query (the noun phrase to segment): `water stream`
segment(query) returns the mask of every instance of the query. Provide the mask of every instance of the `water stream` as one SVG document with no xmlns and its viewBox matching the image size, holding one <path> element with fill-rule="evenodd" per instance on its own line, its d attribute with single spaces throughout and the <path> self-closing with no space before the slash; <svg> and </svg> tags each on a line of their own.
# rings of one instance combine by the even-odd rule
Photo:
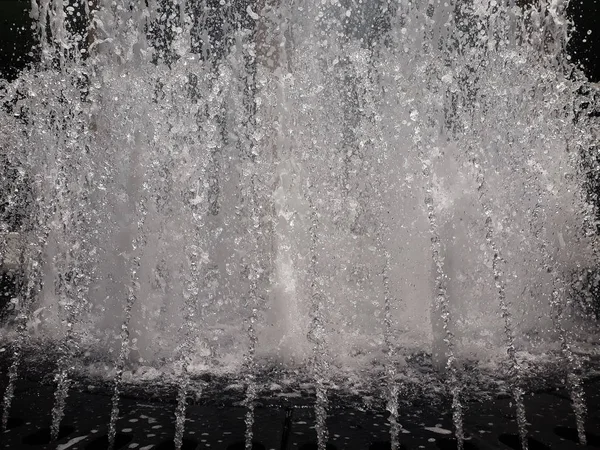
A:
<svg viewBox="0 0 600 450">
<path fill-rule="evenodd" d="M 329 387 L 333 379 L 380 371 L 383 375 L 392 449 L 400 449 L 402 413 L 399 398 L 411 356 L 423 351 L 446 380 L 445 392 L 451 399 L 457 449 L 464 446 L 463 364 L 473 360 L 505 377 L 512 392 L 522 448 L 526 450 L 528 431 L 523 395 L 527 367 L 521 361 L 552 354 L 569 362 L 567 375 L 581 443 L 585 442 L 585 402 L 581 390 L 582 369 L 574 346 L 590 322 L 577 317 L 570 286 L 584 270 L 596 267 L 593 209 L 583 188 L 582 154 L 593 138 L 591 123 L 576 119 L 581 90 L 589 86 L 565 53 L 569 24 L 562 1 L 523 6 L 495 1 L 294 1 L 124 0 L 32 0 L 40 61 L 13 82 L 0 84 L 0 148 L 8 166 L 18 174 L 13 199 L 25 192 L 25 221 L 15 230 L 24 246 L 19 259 L 22 287 L 14 303 L 17 318 L 3 329 L 3 339 L 14 342 L 1 426 L 6 427 L 23 351 L 42 342 L 61 342 L 51 433 L 56 438 L 80 353 L 93 362 L 77 369 L 101 374 L 114 384 L 109 443 L 114 446 L 123 383 L 152 368 L 168 376 L 177 389 L 175 448 L 182 447 L 187 400 L 193 379 L 202 373 L 239 374 L 245 381 L 246 449 L 252 449 L 255 402 L 260 393 L 258 374 L 267 366 L 306 372 L 314 385 L 317 447 L 324 450 L 328 442 Z"/>
</svg>

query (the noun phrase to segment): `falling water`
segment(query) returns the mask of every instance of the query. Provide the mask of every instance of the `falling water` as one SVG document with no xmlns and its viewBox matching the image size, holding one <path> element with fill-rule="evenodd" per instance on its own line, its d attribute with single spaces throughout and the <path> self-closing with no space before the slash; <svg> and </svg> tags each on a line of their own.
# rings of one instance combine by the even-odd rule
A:
<svg viewBox="0 0 600 450">
<path fill-rule="evenodd" d="M 541 245 L 547 264 L 547 271 L 552 277 L 552 291 L 550 295 L 551 312 L 553 324 L 559 336 L 562 353 L 567 364 L 566 383 L 571 399 L 572 406 L 576 421 L 576 426 L 579 442 L 582 446 L 587 444 L 587 438 L 585 430 L 585 423 L 587 411 L 581 377 L 582 367 L 578 356 L 573 353 L 571 339 L 563 324 L 563 314 L 564 310 L 563 301 L 566 291 L 564 287 L 564 282 L 557 273 L 556 263 L 552 255 L 548 254 L 545 241 Z M 535 216 L 539 214 L 543 216 L 543 195 L 540 191 L 537 206 L 531 213 Z M 546 231 L 543 225 L 538 229 L 542 239 L 546 240 Z"/>
<path fill-rule="evenodd" d="M 113 382 L 112 408 L 110 414 L 108 436 L 109 449 L 114 448 L 117 431 L 116 426 L 119 415 L 119 403 L 125 366 L 130 356 L 132 310 L 138 301 L 139 295 L 139 271 L 145 248 L 147 244 L 144 232 L 144 228 L 147 212 L 143 192 L 138 200 L 133 196 L 128 197 L 128 201 L 136 213 L 131 224 L 131 233 L 134 237 L 131 243 L 130 253 L 126 259 L 130 266 L 130 276 L 123 314 L 124 319 L 121 326 L 120 341 L 120 348 L 117 360 L 115 364 L 115 374 Z M 141 182 L 141 174 L 133 170 L 127 183 L 135 185 Z M 133 144 L 139 148 L 142 139 L 138 134 L 131 139 Z M 134 150 L 131 156 L 134 160 L 138 153 Z"/>
<path fill-rule="evenodd" d="M 14 347 L 11 364 L 9 368 L 8 377 L 8 383 L 3 397 L 2 430 L 5 432 L 10 414 L 10 410 L 14 394 L 15 384 L 18 378 L 22 355 L 27 337 L 27 327 L 28 313 L 31 308 L 33 295 L 32 292 L 34 288 L 34 282 L 30 279 L 27 283 L 27 290 L 20 305 L 20 311 L 17 317 L 17 336 Z M 31 270 L 27 273 L 35 278 L 36 274 L 35 270 Z M 36 269 L 37 263 L 31 265 L 30 269 Z"/>
<path fill-rule="evenodd" d="M 49 154 L 46 159 L 50 164 L 48 173 L 45 180 L 38 182 L 46 184 L 51 193 L 49 200 L 45 205 L 32 206 L 31 215 L 22 228 L 34 230 L 31 237 L 31 242 L 22 246 L 20 261 L 22 273 L 18 275 L 24 281 L 20 283 L 20 296 L 15 299 L 17 314 L 16 322 L 17 336 L 14 343 L 13 356 L 8 375 L 8 383 L 3 398 L 2 431 L 6 430 L 8 420 L 16 382 L 18 378 L 22 355 L 28 338 L 28 331 L 27 326 L 33 312 L 36 294 L 41 282 L 42 275 L 41 258 L 51 232 L 50 227 L 50 221 L 56 219 L 54 210 L 63 206 L 61 197 L 65 194 L 61 189 L 64 185 L 65 174 L 64 169 L 66 162 L 63 155 Z M 66 137 L 60 133 L 62 127 L 68 127 L 68 113 L 61 118 L 59 115 L 49 118 L 46 125 L 50 131 L 57 132 L 52 139 L 59 147 L 66 144 Z M 60 422 L 62 398 L 66 396 L 67 378 L 63 366 L 58 377 L 58 385 L 60 389 L 57 395 L 58 406 L 53 413 L 53 437 L 55 423 Z M 46 28 L 45 19 L 40 21 L 39 28 L 42 39 L 45 39 Z M 56 10 L 56 20 L 60 23 L 64 18 L 61 7 L 53 6 Z M 59 214 L 58 225 L 66 226 L 64 215 Z M 49 65 L 47 57 L 43 54 L 42 65 Z M 49 2 L 45 2 L 43 6 L 43 12 L 47 13 Z M 20 187 L 26 191 L 28 187 L 17 184 L 16 193 Z"/>
<path fill-rule="evenodd" d="M 494 280 L 497 291 L 501 317 L 504 321 L 504 330 L 506 341 L 507 351 L 510 366 L 508 375 L 512 385 L 512 390 L 521 445 L 523 450 L 528 450 L 527 429 L 527 422 L 523 396 L 522 379 L 522 368 L 516 354 L 515 341 L 510 306 L 507 302 L 506 297 L 506 291 L 503 273 L 501 268 L 502 258 L 499 250 L 494 240 L 494 227 L 491 208 L 485 203 L 481 205 L 485 212 L 487 232 L 486 237 L 490 251 L 492 252 L 492 267 L 494 274 Z M 485 178 L 482 170 L 477 170 L 477 179 L 482 201 L 484 201 L 485 189 Z M 471 159 L 476 169 L 480 169 L 480 166 L 476 158 Z"/>
<path fill-rule="evenodd" d="M 109 450 L 114 447 L 116 436 L 116 423 L 119 418 L 119 404 L 123 374 L 126 362 L 130 354 L 130 326 L 132 313 L 132 309 L 138 298 L 137 288 L 138 280 L 139 261 L 141 257 L 139 254 L 133 257 L 131 275 L 131 283 L 126 301 L 124 312 L 124 320 L 121 329 L 121 342 L 120 351 L 116 362 L 112 400 L 112 407 L 110 415 L 108 436 Z M 133 251 L 142 252 L 143 248 L 143 243 L 136 239 L 133 244 Z M 140 228 L 143 223 L 141 221 Z"/>
<path fill-rule="evenodd" d="M 70 280 L 64 280 L 71 286 L 65 287 L 67 295 L 63 299 L 64 305 L 63 307 L 66 311 L 66 326 L 67 330 L 61 348 L 57 366 L 58 372 L 55 377 L 57 384 L 55 395 L 55 403 L 52 410 L 51 439 L 56 440 L 59 434 L 61 422 L 64 416 L 64 412 L 71 382 L 70 376 L 71 368 L 74 362 L 76 346 L 76 340 L 73 334 L 73 325 L 77 321 L 84 303 L 81 299 L 85 297 L 86 289 L 85 281 L 78 276 L 78 271 L 75 265 Z"/>
<path fill-rule="evenodd" d="M 576 421 L 576 426 L 579 442 L 582 446 L 587 444 L 587 438 L 585 430 L 585 423 L 587 410 L 581 377 L 582 368 L 579 359 L 572 351 L 570 339 L 566 331 L 562 325 L 562 307 L 558 293 L 553 291 L 552 295 L 553 317 L 553 321 L 558 332 L 561 342 L 561 348 L 565 358 L 568 363 L 568 371 L 566 377 L 567 386 L 571 399 Z M 556 286 L 561 280 L 555 280 Z"/>
<path fill-rule="evenodd" d="M 398 307 L 390 286 L 390 270 L 392 257 L 385 243 L 385 239 L 389 234 L 389 229 L 383 221 L 376 227 L 376 245 L 383 258 L 381 273 L 383 288 L 383 302 L 384 342 L 386 354 L 385 370 L 387 387 L 385 391 L 387 398 L 386 408 L 389 412 L 390 439 L 391 449 L 396 450 L 400 448 L 399 438 L 401 427 L 399 420 L 399 390 L 396 367 L 397 363 L 393 339 L 394 329 L 394 323 L 393 310 Z M 360 135 L 361 135 L 360 145 L 369 146 L 369 150 L 380 156 L 377 162 L 382 167 L 389 159 L 388 148 L 382 135 L 382 131 L 378 125 L 381 120 L 375 98 L 382 95 L 376 91 L 375 84 L 371 78 L 375 76 L 369 69 L 369 56 L 361 54 L 362 58 L 354 58 L 357 63 L 357 74 L 364 88 L 361 101 L 364 116 L 361 125 Z M 385 202 L 383 196 L 383 188 L 379 187 L 371 201 L 376 204 L 376 208 L 380 216 L 385 216 Z M 376 175 L 382 172 L 381 168 L 372 176 L 375 186 L 381 186 L 383 181 Z"/>
<path fill-rule="evenodd" d="M 33 0 L 31 13 L 37 22 L 40 62 L 14 82 L 1 84 L 0 146 L 30 192 L 26 223 L 18 231 L 23 243 L 16 326 L 5 330 L 14 350 L 1 425 L 6 428 L 23 352 L 41 342 L 60 342 L 52 433 L 57 436 L 75 365 L 75 349 L 84 349 L 96 359 L 115 356 L 107 376 L 114 384 L 109 440 L 113 446 L 124 376 L 136 378 L 136 366 L 153 366 L 178 378 L 175 447 L 183 441 L 187 397 L 192 377 L 206 370 L 246 376 L 246 449 L 252 448 L 255 403 L 261 390 L 258 371 L 273 364 L 288 368 L 308 366 L 316 388 L 315 414 L 319 449 L 327 444 L 328 385 L 333 374 L 384 372 L 392 448 L 399 448 L 402 359 L 424 349 L 447 379 L 458 448 L 463 446 L 461 367 L 463 357 L 490 361 L 498 367 L 507 360 L 522 445 L 528 446 L 522 386 L 526 374 L 518 362 L 520 350 L 542 356 L 558 341 L 570 366 L 568 380 L 581 442 L 585 442 L 585 410 L 575 338 L 568 331 L 579 323 L 570 313 L 569 284 L 576 270 L 595 267 L 593 240 L 581 230 L 588 206 L 578 178 L 578 156 L 591 133 L 573 120 L 571 108 L 584 82 L 564 54 L 568 26 L 563 5 L 556 2 L 524 7 L 483 0 L 468 2 L 314 2 L 306 0 L 250 3 L 229 2 L 213 7 L 206 2 Z"/>
<path fill-rule="evenodd" d="M 180 377 L 177 395 L 177 404 L 175 414 L 175 428 L 174 445 L 176 450 L 181 450 L 185 428 L 186 411 L 188 391 L 190 383 L 190 372 L 189 368 L 190 362 L 190 356 L 193 351 L 193 346 L 196 340 L 196 331 L 194 319 L 198 292 L 197 284 L 198 276 L 197 277 L 198 269 L 196 262 L 199 255 L 194 252 L 190 255 L 190 263 L 191 271 L 194 275 L 187 291 L 183 295 L 185 299 L 187 313 L 185 317 L 186 335 L 181 349 L 182 359 L 181 375 Z"/>
<path fill-rule="evenodd" d="M 245 450 L 251 450 L 254 446 L 253 441 L 254 433 L 253 429 L 255 420 L 255 402 L 257 398 L 257 390 L 255 380 L 250 375 L 246 389 L 246 394 L 244 403 L 247 409 L 245 417 Z"/>
<path fill-rule="evenodd" d="M 3 397 L 2 430 L 6 431 L 11 406 L 14 395 L 15 384 L 18 379 L 20 366 L 24 348 L 27 343 L 28 335 L 27 327 L 35 302 L 35 292 L 39 285 L 41 276 L 40 258 L 50 233 L 49 227 L 45 225 L 37 232 L 39 233 L 30 244 L 23 247 L 20 257 L 21 267 L 27 268 L 19 276 L 26 281 L 21 283 L 21 293 L 15 302 L 17 311 L 16 324 L 17 335 L 15 340 L 11 364 L 8 373 L 8 383 Z M 46 205 L 40 207 L 41 224 L 45 224 L 48 217 L 56 204 L 53 200 Z"/>
<path fill-rule="evenodd" d="M 399 436 L 401 429 L 401 425 L 399 421 L 399 403 L 398 399 L 399 395 L 399 388 L 396 379 L 397 375 L 395 357 L 396 354 L 392 340 L 393 330 L 392 314 L 393 300 L 389 287 L 389 262 L 391 257 L 385 249 L 384 254 L 385 260 L 382 275 L 384 286 L 384 318 L 385 324 L 384 341 L 387 351 L 386 356 L 387 360 L 386 365 L 386 380 L 388 387 L 386 391 L 388 398 L 386 408 L 389 412 L 390 440 L 392 450 L 399 450 L 400 446 Z"/>
<path fill-rule="evenodd" d="M 177 404 L 175 412 L 175 427 L 174 446 L 176 450 L 180 450 L 183 444 L 183 438 L 185 429 L 186 411 L 188 391 L 190 383 L 190 356 L 193 351 L 193 346 L 196 340 L 196 329 L 194 320 L 198 290 L 197 286 L 198 274 L 198 268 L 196 262 L 199 255 L 193 251 L 190 257 L 190 265 L 191 271 L 194 275 L 191 283 L 184 295 L 186 305 L 187 313 L 185 317 L 186 335 L 181 349 L 182 359 L 181 375 L 180 377 L 177 395 Z"/>
<path fill-rule="evenodd" d="M 63 230 L 66 240 L 72 239 L 72 246 L 66 253 L 58 254 L 57 272 L 58 284 L 57 288 L 61 319 L 65 326 L 66 331 L 63 339 L 59 346 L 57 366 L 56 380 L 55 402 L 52 410 L 51 439 L 55 441 L 58 437 L 71 382 L 71 372 L 75 361 L 78 342 L 74 332 L 74 328 L 86 306 L 86 298 L 88 293 L 89 277 L 80 267 L 80 252 L 85 251 L 77 240 L 77 234 L 70 230 L 78 230 L 85 225 L 85 218 L 73 211 L 65 208 L 59 212 L 59 223 L 63 224 Z M 67 183 L 64 177 L 57 195 L 59 204 L 66 204 L 61 197 L 66 191 Z M 81 192 L 75 200 L 82 201 Z"/>
<path fill-rule="evenodd" d="M 326 422 L 328 402 L 327 385 L 327 374 L 328 370 L 327 351 L 324 345 L 323 333 L 324 329 L 324 317 L 325 311 L 317 268 L 318 263 L 317 250 L 319 245 L 318 230 L 318 221 L 312 197 L 312 186 L 309 180 L 306 187 L 306 195 L 310 210 L 310 226 L 309 230 L 310 240 L 310 249 L 309 253 L 310 261 L 311 293 L 311 322 L 309 330 L 309 339 L 313 345 L 312 367 L 315 389 L 315 426 L 317 437 L 318 450 L 325 450 L 327 445 L 329 436 Z"/>
<path fill-rule="evenodd" d="M 474 169 L 475 180 L 479 201 L 479 205 L 484 214 L 485 226 L 485 240 L 491 255 L 491 263 L 493 275 L 493 281 L 496 288 L 501 317 L 504 322 L 504 333 L 509 363 L 508 380 L 509 378 L 515 406 L 518 428 L 518 432 L 523 450 L 528 450 L 527 429 L 527 421 L 523 397 L 522 378 L 523 373 L 516 352 L 511 305 L 507 298 L 505 281 L 502 266 L 506 263 L 502 259 L 501 253 L 495 240 L 495 226 L 492 214 L 494 209 L 489 200 L 489 194 L 485 181 L 485 172 L 483 166 L 490 162 L 483 151 L 481 157 L 467 144 L 468 149 L 466 153 L 467 158 Z M 506 21 L 513 22 L 509 27 L 514 25 L 514 19 L 507 19 L 501 10 L 501 13 L 494 9 L 492 23 L 495 18 L 495 31 L 493 35 L 502 48 L 506 43 Z M 468 104 L 471 93 L 469 86 L 457 89 L 454 93 L 456 103 Z M 468 66 L 468 58 L 461 55 L 466 61 L 454 62 L 455 67 L 461 63 Z M 452 25 L 456 27 L 456 17 Z"/>
<path fill-rule="evenodd" d="M 245 359 L 245 369 L 247 373 L 247 379 L 246 394 L 244 402 L 247 409 L 245 420 L 246 429 L 245 434 L 245 446 L 246 450 L 252 450 L 253 446 L 253 432 L 255 408 L 255 402 L 257 398 L 257 387 L 255 379 L 256 363 L 255 358 L 257 338 L 255 330 L 257 319 L 257 311 L 256 304 L 258 273 L 252 271 L 250 283 L 250 291 L 246 303 L 246 308 L 250 314 L 248 318 L 247 331 L 249 342 L 249 347 Z"/>
<path fill-rule="evenodd" d="M 189 272 L 190 277 L 182 280 L 185 309 L 184 325 L 186 330 L 183 344 L 180 350 L 182 362 L 181 375 L 178 388 L 175 418 L 176 425 L 174 440 L 174 445 L 176 449 L 182 448 L 185 429 L 187 395 L 190 384 L 190 366 L 194 352 L 194 346 L 197 342 L 198 329 L 196 320 L 198 315 L 202 318 L 203 312 L 201 308 L 199 312 L 197 306 L 201 300 L 200 296 L 205 258 L 210 247 L 202 228 L 207 225 L 204 218 L 207 213 L 214 209 L 214 200 L 210 201 L 209 205 L 200 206 L 197 198 L 210 198 L 212 185 L 204 183 L 200 188 L 197 187 L 198 179 L 191 178 L 188 188 L 189 192 L 193 192 L 198 196 L 186 205 L 188 214 L 193 218 L 193 227 L 187 238 L 186 254 L 187 258 L 186 266 L 182 267 L 181 273 Z M 219 116 L 219 111 L 222 106 L 222 94 L 229 80 L 228 73 L 221 73 L 221 78 L 213 80 L 207 105 L 208 121 L 210 125 L 206 129 L 206 140 L 211 143 L 211 153 L 218 151 L 222 145 L 216 124 Z M 184 32 L 182 41 L 189 52 L 191 25 L 185 14 L 185 1 L 179 4 L 179 25 Z M 179 120 L 185 122 L 187 117 L 193 117 L 194 113 L 194 102 L 178 110 Z M 204 157 L 200 172 L 202 178 L 206 178 L 211 168 L 211 158 Z M 189 141 L 180 129 L 173 134 L 173 139 L 181 145 L 185 146 Z M 198 95 L 197 86 L 190 86 L 189 98 Z M 192 70 L 187 69 L 185 77 L 190 81 L 194 80 L 195 75 Z M 201 393 L 196 392 L 196 397 Z M 172 92 L 175 96 L 178 92 Z"/>
<path fill-rule="evenodd" d="M 247 319 L 247 333 L 250 344 L 245 359 L 245 369 L 247 373 L 247 379 L 246 394 L 244 402 L 247 409 L 245 420 L 246 429 L 245 434 L 245 446 L 246 450 L 252 450 L 253 446 L 253 429 L 255 418 L 255 402 L 257 398 L 257 385 L 255 379 L 256 364 L 255 357 L 257 339 L 255 329 L 257 318 L 256 298 L 255 297 L 257 288 L 256 284 L 258 274 L 254 273 L 250 276 L 253 278 L 250 282 L 250 295 L 245 303 L 250 315 Z"/>
<path fill-rule="evenodd" d="M 452 415 L 458 449 L 462 450 L 464 443 L 463 418 L 463 407 L 460 399 L 461 391 L 461 383 L 456 365 L 456 360 L 454 354 L 454 335 L 450 328 L 450 315 L 443 266 L 444 262 L 441 253 L 440 238 L 437 232 L 437 226 L 433 200 L 430 196 L 432 193 L 431 185 L 426 188 L 426 204 L 428 212 L 428 216 L 430 224 L 433 262 L 436 270 L 436 302 L 435 307 L 439 312 L 442 322 L 442 327 L 445 334 L 444 341 L 447 345 L 446 356 L 446 369 L 449 373 L 448 383 L 450 392 L 452 397 Z M 423 176 L 429 177 L 429 169 L 428 164 L 424 159 L 423 168 Z"/>
<path fill-rule="evenodd" d="M 252 450 L 253 446 L 253 428 L 254 422 L 255 402 L 257 398 L 257 388 L 255 379 L 256 363 L 255 357 L 256 351 L 257 337 L 255 328 L 257 320 L 258 287 L 259 271 L 254 264 L 250 272 L 250 287 L 248 295 L 245 302 L 245 307 L 249 314 L 247 318 L 247 326 L 246 330 L 249 342 L 249 346 L 245 358 L 244 368 L 247 373 L 247 378 L 246 395 L 244 403 L 247 409 L 245 420 L 246 429 L 245 434 L 245 446 L 246 450 Z M 258 227 L 258 216 L 256 212 L 255 197 L 254 189 L 250 189 L 251 202 L 252 220 L 255 229 Z M 259 248 L 257 239 L 255 242 L 255 248 Z M 251 187 L 255 183 L 251 180 Z"/>
<path fill-rule="evenodd" d="M 253 433 L 255 406 L 255 402 L 257 398 L 257 388 L 255 379 L 256 365 L 256 347 L 258 340 L 255 328 L 258 320 L 259 288 L 259 283 L 263 270 L 260 266 L 258 261 L 251 262 L 248 274 L 249 282 L 249 288 L 244 304 L 247 316 L 246 317 L 247 324 L 246 331 L 249 343 L 247 352 L 244 356 L 244 369 L 247 374 L 247 379 L 246 394 L 244 402 L 247 409 L 245 417 L 245 446 L 246 450 L 252 450 L 253 446 Z M 251 230 L 257 232 L 260 226 L 260 222 L 259 209 L 257 197 L 257 181 L 251 173 L 244 174 L 250 178 L 249 183 L 250 187 L 247 192 L 247 201 L 250 205 L 251 225 Z M 257 234 L 253 234 L 253 243 L 255 255 L 259 254 L 261 243 Z M 272 240 L 272 230 L 269 230 L 268 237 Z"/>
</svg>

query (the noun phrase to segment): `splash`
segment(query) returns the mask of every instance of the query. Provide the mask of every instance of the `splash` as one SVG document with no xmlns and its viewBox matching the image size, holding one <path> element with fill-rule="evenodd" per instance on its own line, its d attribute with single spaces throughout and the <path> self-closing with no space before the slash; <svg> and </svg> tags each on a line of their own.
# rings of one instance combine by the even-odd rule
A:
<svg viewBox="0 0 600 450">
<path fill-rule="evenodd" d="M 421 349 L 431 353 L 438 367 L 467 358 L 502 361 L 508 344 L 513 372 L 520 370 L 516 352 L 544 353 L 555 348 L 575 319 L 556 326 L 555 301 L 572 311 L 569 288 L 553 301 L 555 276 L 567 284 L 585 268 L 595 267 L 593 240 L 584 226 L 592 215 L 584 194 L 580 154 L 592 141 L 589 124 L 576 114 L 586 82 L 565 57 L 568 23 L 562 2 L 525 7 L 486 1 L 453 3 L 403 2 L 264 2 L 256 5 L 228 3 L 217 7 L 205 2 L 92 2 L 39 0 L 32 3 L 37 26 L 39 63 L 2 87 L 0 146 L 8 165 L 15 170 L 25 202 L 15 195 L 8 208 L 27 208 L 17 233 L 27 244 L 19 257 L 26 285 L 17 298 L 19 347 L 27 344 L 34 310 L 40 322 L 33 336 L 64 341 L 114 361 L 118 374 L 125 366 L 184 367 L 184 372 L 229 370 L 233 372 L 276 362 L 292 368 L 313 360 L 334 370 L 357 372 L 374 364 L 387 365 L 391 384 L 408 356 Z M 311 332 L 318 323 L 318 359 Z"/>
</svg>

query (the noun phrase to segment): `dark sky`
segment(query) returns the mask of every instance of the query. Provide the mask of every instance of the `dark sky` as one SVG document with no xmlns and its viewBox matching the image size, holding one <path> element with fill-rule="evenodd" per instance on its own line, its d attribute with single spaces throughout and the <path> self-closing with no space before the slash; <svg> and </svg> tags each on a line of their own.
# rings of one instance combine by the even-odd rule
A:
<svg viewBox="0 0 600 450">
<path fill-rule="evenodd" d="M 30 61 L 29 53 L 33 42 L 31 28 L 31 20 L 28 16 L 30 0 L 0 0 L 0 75 L 13 79 L 20 69 Z M 600 82 L 600 0 L 571 0 L 569 9 L 575 25 L 569 49 L 575 61 L 583 67 L 588 77 L 593 81 Z"/>
</svg>

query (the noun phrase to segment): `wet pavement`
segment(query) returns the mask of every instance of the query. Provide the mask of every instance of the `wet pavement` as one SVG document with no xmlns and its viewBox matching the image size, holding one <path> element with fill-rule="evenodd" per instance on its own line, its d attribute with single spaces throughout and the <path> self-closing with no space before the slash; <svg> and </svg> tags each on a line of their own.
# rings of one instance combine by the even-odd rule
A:
<svg viewBox="0 0 600 450">
<path fill-rule="evenodd" d="M 51 444 L 49 428 L 54 395 L 53 386 L 22 380 L 18 385 L 8 429 L 1 437 L 0 447 L 7 449 L 28 449 L 85 450 L 106 449 L 110 399 L 109 395 L 71 391 L 59 440 Z M 530 450 L 600 448 L 600 380 L 586 383 L 587 402 L 589 410 L 587 425 L 589 445 L 585 447 L 576 443 L 575 421 L 568 397 L 562 390 L 532 394 L 526 397 L 527 416 L 530 424 Z M 117 424 L 118 434 L 115 449 L 162 450 L 173 448 L 175 403 L 123 398 L 121 402 L 121 416 Z M 304 402 L 295 406 L 292 402 L 288 406 L 256 407 L 254 433 L 254 449 L 293 450 L 316 449 L 314 410 Z M 232 450 L 244 448 L 245 410 L 242 406 L 218 407 L 213 403 L 189 405 L 183 447 L 187 450 L 199 449 Z M 329 449 L 385 450 L 390 448 L 388 415 L 385 410 L 332 406 L 327 421 L 330 439 Z M 520 449 L 511 400 L 505 397 L 465 404 L 465 427 L 468 437 L 465 449 Z M 449 406 L 442 402 L 440 407 L 426 406 L 404 407 L 400 410 L 401 436 L 402 449 L 452 449 L 457 447 L 452 437 L 451 413 Z"/>
</svg>

